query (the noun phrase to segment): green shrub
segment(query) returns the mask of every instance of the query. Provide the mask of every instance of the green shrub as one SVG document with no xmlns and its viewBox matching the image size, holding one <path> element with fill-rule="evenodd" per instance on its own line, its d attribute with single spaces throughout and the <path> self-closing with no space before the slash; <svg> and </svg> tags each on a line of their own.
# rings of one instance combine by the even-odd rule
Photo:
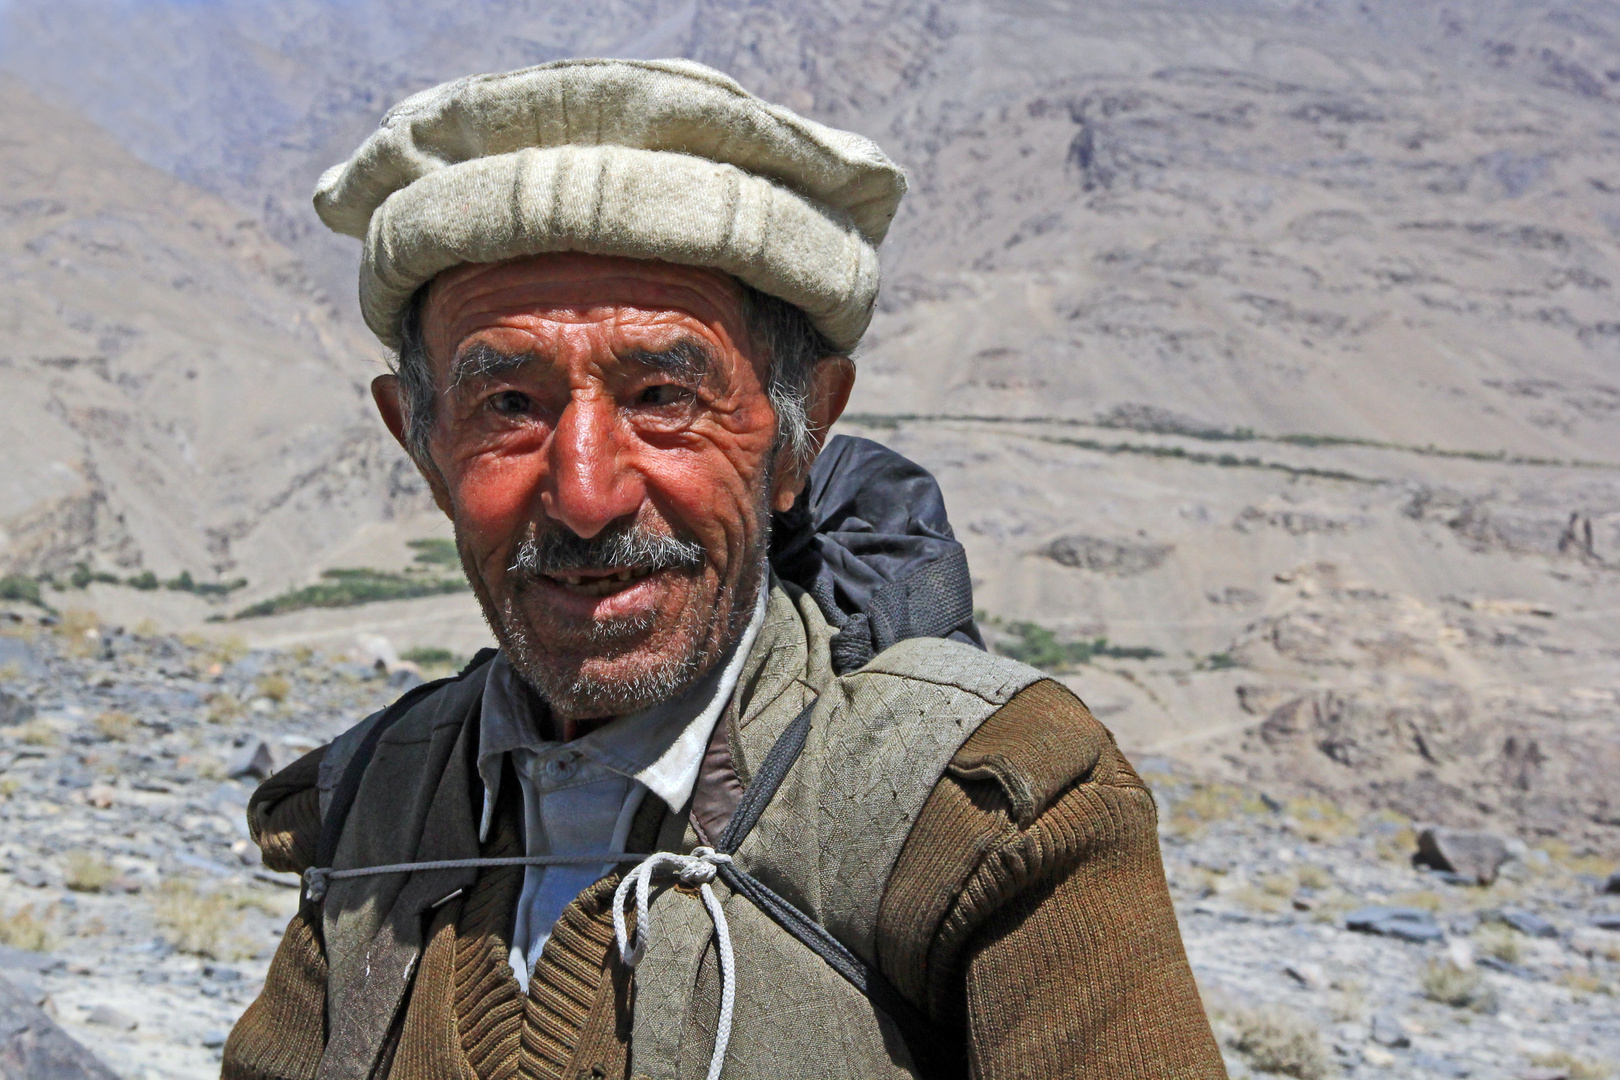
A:
<svg viewBox="0 0 1620 1080">
<path fill-rule="evenodd" d="M 1052 630 L 1031 622 L 1015 622 L 1007 627 L 1008 632 L 1017 636 L 1017 641 L 998 643 L 997 652 L 1046 671 L 1061 672 L 1087 664 L 1094 658 L 1146 660 L 1164 655 L 1159 650 L 1144 646 L 1120 646 L 1112 644 L 1103 636 L 1087 641 L 1061 641 Z"/>
<path fill-rule="evenodd" d="M 463 578 L 439 578 L 359 568 L 342 568 L 323 571 L 322 581 L 249 606 L 236 614 L 237 619 L 260 617 L 309 608 L 339 608 L 380 601 L 406 599 L 464 591 L 469 587 Z"/>
<path fill-rule="evenodd" d="M 9 575 L 0 578 L 0 600 L 25 602 L 40 606 L 44 606 L 38 581 L 21 575 Z"/>
<path fill-rule="evenodd" d="M 454 541 L 440 538 L 422 538 L 409 541 L 407 546 L 416 551 L 415 562 L 432 566 L 445 566 L 457 568 L 461 566 L 460 558 Z"/>
</svg>

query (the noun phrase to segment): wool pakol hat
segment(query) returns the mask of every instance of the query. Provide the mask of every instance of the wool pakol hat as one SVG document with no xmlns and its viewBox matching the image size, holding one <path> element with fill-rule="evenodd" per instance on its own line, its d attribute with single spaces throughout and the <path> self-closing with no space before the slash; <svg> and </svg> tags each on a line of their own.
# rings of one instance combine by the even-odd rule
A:
<svg viewBox="0 0 1620 1080">
<path fill-rule="evenodd" d="M 458 265 L 563 251 L 644 258 L 718 270 L 799 307 L 837 348 L 852 349 L 869 324 L 881 277 L 876 253 L 906 189 L 904 172 L 869 139 L 815 123 L 748 93 L 724 74 L 690 61 L 566 60 L 506 73 L 465 77 L 416 94 L 397 105 L 348 161 L 322 174 L 313 197 L 317 213 L 332 230 L 364 240 L 359 291 L 365 321 L 387 347 L 399 348 L 401 317 L 415 291 L 442 271 Z"/>
</svg>

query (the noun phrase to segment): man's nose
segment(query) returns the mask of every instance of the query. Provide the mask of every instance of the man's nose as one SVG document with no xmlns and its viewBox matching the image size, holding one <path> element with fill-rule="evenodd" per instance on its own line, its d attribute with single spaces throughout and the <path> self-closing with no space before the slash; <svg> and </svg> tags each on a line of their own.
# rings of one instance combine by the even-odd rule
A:
<svg viewBox="0 0 1620 1080">
<path fill-rule="evenodd" d="M 631 465 L 626 433 L 619 424 L 614 402 L 598 397 L 574 397 L 564 409 L 552 434 L 549 465 L 550 481 L 542 491 L 542 508 L 547 517 L 565 526 L 579 536 L 589 540 L 618 519 L 635 516 L 645 498 L 644 480 Z"/>
</svg>

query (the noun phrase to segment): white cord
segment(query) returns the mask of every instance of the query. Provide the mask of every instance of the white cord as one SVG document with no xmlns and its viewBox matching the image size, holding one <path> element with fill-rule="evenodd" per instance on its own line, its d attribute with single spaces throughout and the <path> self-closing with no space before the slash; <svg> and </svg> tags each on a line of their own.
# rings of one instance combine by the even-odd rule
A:
<svg viewBox="0 0 1620 1080">
<path fill-rule="evenodd" d="M 706 1080 L 719 1080 L 730 1037 L 735 996 L 735 972 L 734 957 L 727 918 L 710 884 L 717 875 L 720 864 L 732 862 L 731 857 L 708 847 L 696 847 L 689 856 L 666 852 L 654 853 L 625 874 L 617 888 L 614 899 L 613 922 L 621 958 L 627 967 L 634 969 L 644 957 L 649 933 L 649 896 L 652 879 L 656 876 L 672 875 L 684 885 L 697 886 L 714 926 L 721 977 L 721 998 L 715 1046 Z M 635 939 L 632 944 L 624 913 L 625 903 L 632 885 L 635 889 L 636 907 Z"/>
</svg>

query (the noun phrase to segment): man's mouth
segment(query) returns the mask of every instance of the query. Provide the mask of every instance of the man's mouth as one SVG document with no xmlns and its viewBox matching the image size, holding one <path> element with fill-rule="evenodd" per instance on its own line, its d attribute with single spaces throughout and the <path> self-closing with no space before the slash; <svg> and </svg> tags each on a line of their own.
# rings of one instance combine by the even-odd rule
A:
<svg viewBox="0 0 1620 1080">
<path fill-rule="evenodd" d="M 598 571 L 581 571 L 544 575 L 548 580 L 576 595 L 592 597 L 608 596 L 624 590 L 654 572 L 654 567 L 632 567 Z"/>
</svg>

